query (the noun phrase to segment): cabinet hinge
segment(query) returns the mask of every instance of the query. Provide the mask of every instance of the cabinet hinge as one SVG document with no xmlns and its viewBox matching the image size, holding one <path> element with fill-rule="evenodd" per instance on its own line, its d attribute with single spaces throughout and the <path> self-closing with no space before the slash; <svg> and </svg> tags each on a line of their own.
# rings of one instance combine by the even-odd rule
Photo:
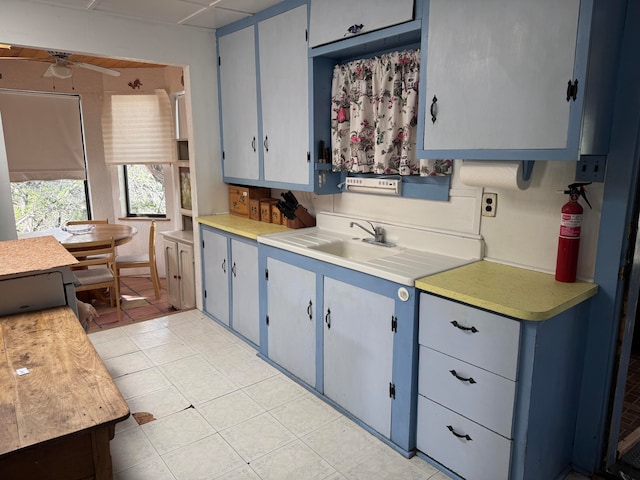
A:
<svg viewBox="0 0 640 480">
<path fill-rule="evenodd" d="M 268 282 L 269 278 L 269 273 L 268 268 L 265 268 L 265 278 Z"/>
<path fill-rule="evenodd" d="M 305 42 L 308 42 L 308 29 L 305 29 Z"/>
<path fill-rule="evenodd" d="M 205 243 L 203 239 L 202 241 L 202 247 L 204 250 L 205 247 Z"/>
<path fill-rule="evenodd" d="M 221 63 L 221 58 L 222 57 L 218 56 L 218 64 L 220 67 Z"/>
<path fill-rule="evenodd" d="M 566 100 L 569 102 L 571 98 L 574 101 L 576 101 L 578 90 L 578 81 L 576 78 L 574 82 L 573 83 L 570 79 L 568 82 L 566 96 Z"/>
<path fill-rule="evenodd" d="M 392 316 L 391 321 L 391 329 L 393 332 L 397 332 L 397 325 L 398 323 L 397 318 L 396 316 Z"/>
<path fill-rule="evenodd" d="M 393 383 L 389 383 L 389 394 L 390 398 L 395 399 L 396 393 L 395 388 L 395 384 Z"/>
<path fill-rule="evenodd" d="M 223 149 L 222 154 L 222 159 L 225 160 L 225 152 Z"/>
<path fill-rule="evenodd" d="M 204 297 L 206 300 L 207 296 L 207 292 L 208 291 L 204 290 Z"/>
<path fill-rule="evenodd" d="M 269 326 L 269 321 L 270 323 L 269 317 L 267 314 L 265 321 L 266 321 L 266 325 Z"/>
<path fill-rule="evenodd" d="M 307 155 L 307 162 L 309 163 L 311 159 L 310 153 L 308 150 Z"/>
</svg>

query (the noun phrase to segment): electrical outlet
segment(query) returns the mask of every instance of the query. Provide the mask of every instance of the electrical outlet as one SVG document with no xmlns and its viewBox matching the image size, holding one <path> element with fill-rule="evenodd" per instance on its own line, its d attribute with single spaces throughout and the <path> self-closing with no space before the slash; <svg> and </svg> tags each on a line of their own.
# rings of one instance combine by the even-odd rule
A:
<svg viewBox="0 0 640 480">
<path fill-rule="evenodd" d="M 482 197 L 482 216 L 491 217 L 495 217 L 497 208 L 497 193 L 484 193 Z"/>
</svg>

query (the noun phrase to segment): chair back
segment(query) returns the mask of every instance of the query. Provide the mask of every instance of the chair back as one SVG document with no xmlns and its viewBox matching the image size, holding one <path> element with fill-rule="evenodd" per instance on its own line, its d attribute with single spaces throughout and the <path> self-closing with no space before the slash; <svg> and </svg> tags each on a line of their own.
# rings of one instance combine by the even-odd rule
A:
<svg viewBox="0 0 640 480">
<path fill-rule="evenodd" d="M 72 270 L 84 269 L 90 266 L 106 266 L 111 269 L 115 261 L 115 242 L 112 237 L 109 241 L 102 241 L 88 242 L 83 244 L 81 249 L 70 250 L 70 252 L 79 262 L 71 266 Z"/>
<path fill-rule="evenodd" d="M 107 224 L 109 223 L 108 219 L 94 219 L 92 220 L 70 221 L 66 222 L 65 226 L 74 225 L 97 224 Z"/>
</svg>

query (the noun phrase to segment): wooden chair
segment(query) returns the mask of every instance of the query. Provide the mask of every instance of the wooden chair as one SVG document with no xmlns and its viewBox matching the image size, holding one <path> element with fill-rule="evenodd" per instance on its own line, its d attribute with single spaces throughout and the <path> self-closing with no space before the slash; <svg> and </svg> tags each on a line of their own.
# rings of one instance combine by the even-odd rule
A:
<svg viewBox="0 0 640 480">
<path fill-rule="evenodd" d="M 69 221 L 65 224 L 66 226 L 73 225 L 95 224 L 107 224 L 109 223 L 108 219 L 95 219 L 93 220 Z"/>
<path fill-rule="evenodd" d="M 156 222 L 152 220 L 149 232 L 149 248 L 148 253 L 128 255 L 120 255 L 116 256 L 116 262 L 115 267 L 118 278 L 120 278 L 120 270 L 128 268 L 144 268 L 148 267 L 150 270 L 150 274 L 154 289 L 156 299 L 160 299 L 160 284 L 156 266 L 155 245 Z"/>
<path fill-rule="evenodd" d="M 121 312 L 119 286 L 119 282 L 115 265 L 115 243 L 113 238 L 108 241 L 97 241 L 84 244 L 82 250 L 74 250 L 69 252 L 80 262 L 71 267 L 78 281 L 76 287 L 76 292 L 85 291 L 109 288 L 110 304 L 116 306 L 118 321 L 121 317 Z"/>
</svg>

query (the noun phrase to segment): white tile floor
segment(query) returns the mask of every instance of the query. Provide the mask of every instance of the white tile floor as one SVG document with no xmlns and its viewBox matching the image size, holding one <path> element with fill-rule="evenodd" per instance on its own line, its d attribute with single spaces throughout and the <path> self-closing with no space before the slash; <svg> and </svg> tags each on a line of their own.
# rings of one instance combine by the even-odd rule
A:
<svg viewBox="0 0 640 480">
<path fill-rule="evenodd" d="M 135 324 L 94 333 L 89 336 L 130 407 L 131 412 L 149 412 L 157 419 L 141 426 L 132 417 L 116 426 L 116 437 L 110 442 L 115 480 L 160 480 L 261 479 L 265 480 L 304 479 L 386 479 L 445 480 L 449 477 L 418 457 L 406 459 L 258 357 L 254 349 L 195 309 Z M 577 480 L 585 478 L 571 475 L 568 479 Z"/>
</svg>

